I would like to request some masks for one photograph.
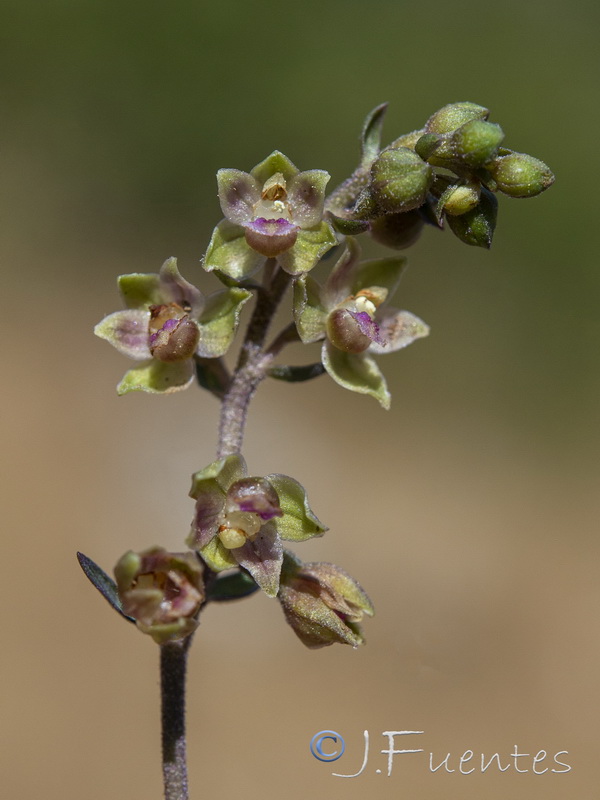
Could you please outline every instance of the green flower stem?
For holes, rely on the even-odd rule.
[[[233,377],[222,403],[217,458],[222,458],[240,452],[243,440],[248,407],[253,395],[261,381],[266,377],[268,370],[276,354],[271,346],[270,351],[264,351],[264,344],[270,323],[279,304],[291,280],[291,276],[276,266],[275,260],[270,259],[267,264],[263,286],[258,294],[257,301],[251,318]]]
[[[192,636],[184,640],[160,646],[161,706],[162,730],[162,757],[164,796],[165,800],[188,800],[188,787],[186,757],[185,714],[185,685],[187,653]]]

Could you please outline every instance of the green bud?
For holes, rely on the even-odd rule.
[[[403,135],[402,135],[391,143],[388,148],[394,149],[400,147],[404,147],[415,150],[415,143],[419,140],[425,132],[422,128]]]
[[[477,119],[482,120],[486,120],[489,115],[489,110],[476,104],[468,102],[460,102],[447,105],[433,114],[426,123],[425,130],[428,133],[433,133],[444,134],[453,132],[459,127],[468,121]]]
[[[413,210],[408,212],[392,214],[387,214],[371,221],[370,226],[370,232],[373,239],[383,245],[398,250],[407,248],[416,242],[420,236],[425,223],[419,210]]]
[[[458,128],[452,136],[452,145],[456,155],[460,157],[461,161],[468,166],[475,167],[481,166],[496,156],[498,148],[504,137],[503,132],[499,125],[479,119],[474,119]]]
[[[459,216],[447,216],[447,221],[451,230],[460,240],[469,245],[482,247],[490,249],[497,218],[497,198],[490,192],[483,187],[479,204],[470,211]]]
[[[413,151],[404,147],[383,150],[371,168],[371,177],[370,190],[378,208],[385,213],[393,213],[411,210],[423,204],[434,176],[432,168]]]
[[[452,216],[460,216],[475,208],[479,204],[481,187],[479,183],[474,182],[463,185],[457,185],[449,186],[440,198],[438,206],[440,218],[443,211]]]
[[[434,133],[427,133],[419,138],[415,144],[414,149],[417,154],[424,160],[427,160],[440,145],[442,142],[442,138],[438,135]]]
[[[487,166],[495,180],[500,191],[512,197],[523,198],[536,196],[552,185],[555,179],[554,175],[545,163],[527,154],[514,152],[507,155],[501,156]]]

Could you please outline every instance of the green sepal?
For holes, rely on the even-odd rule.
[[[162,362],[154,359],[142,363],[126,372],[123,378],[117,387],[117,395],[123,395],[133,391],[141,391],[158,394],[164,394],[186,389],[194,379],[194,365],[191,359],[174,362]]]
[[[222,220],[214,229],[203,263],[204,269],[209,272],[217,271],[237,281],[241,280],[255,273],[265,262],[265,257],[252,249],[246,242],[243,227],[233,224],[226,220]]]
[[[339,217],[330,212],[331,216],[330,217],[333,227],[341,234],[350,236],[357,235],[366,231],[369,227],[369,222],[365,220],[355,220]]]
[[[200,555],[206,563],[214,572],[218,572],[240,566],[228,550],[224,546],[216,535],[208,544],[198,551]]]
[[[372,396],[381,404],[384,409],[389,410],[391,403],[391,397],[384,377],[374,359],[365,353],[354,354],[342,351],[327,342],[323,346],[322,357],[324,367],[332,378],[341,386],[352,391]]]
[[[290,274],[297,275],[310,271],[315,266],[325,253],[337,244],[337,240],[334,230],[329,222],[323,221],[319,225],[308,229],[299,230],[296,242],[291,248],[278,256],[278,262],[283,269]]]
[[[130,622],[135,623],[133,618],[124,613],[118,592],[116,583],[91,559],[82,553],[77,551],[77,559],[84,573],[92,584],[108,602],[115,611]]]
[[[479,204],[472,210],[459,216],[446,216],[447,223],[451,230],[460,240],[469,245],[490,249],[496,224],[498,201],[494,195],[483,187]]]
[[[119,276],[118,281],[118,287],[125,304],[127,308],[136,309],[146,309],[151,305],[159,305],[164,302],[158,274],[133,273]]]
[[[195,356],[196,371],[196,375],[199,385],[220,399],[222,400],[231,382],[231,377],[222,359],[209,359]]]
[[[322,524],[314,514],[309,506],[306,491],[300,483],[289,476],[278,474],[272,474],[265,477],[276,491],[279,498],[279,503],[283,513],[282,517],[274,518],[272,522],[283,540],[292,541],[303,541],[316,536],[321,536],[328,528]]]
[[[309,275],[302,275],[294,282],[293,299],[294,318],[301,341],[306,344],[320,340],[325,336],[327,312],[322,303],[320,285]]]
[[[321,362],[300,366],[278,365],[269,369],[268,373],[269,377],[280,380],[292,383],[297,382],[304,382],[318,377],[325,373],[325,369]]]
[[[277,173],[281,173],[286,181],[290,180],[293,176],[300,172],[291,161],[284,154],[279,151],[275,151],[252,169],[250,173],[262,185],[270,178]]]
[[[388,289],[387,299],[391,298],[398,286],[403,272],[407,265],[407,257],[399,256],[366,261],[356,265],[349,276],[350,284],[350,294],[355,295],[361,290],[376,286]]]
[[[218,577],[211,583],[207,598],[207,602],[221,602],[240,599],[251,595],[258,591],[259,587],[250,575],[244,571],[238,572]]]
[[[361,135],[361,166],[368,168],[378,155],[380,150],[382,126],[387,108],[389,103],[383,103],[372,110],[365,119]]]
[[[192,479],[192,485],[189,494],[192,498],[197,499],[197,492],[201,484],[205,481],[214,481],[221,491],[226,493],[233,482],[247,476],[247,467],[244,459],[240,454],[236,453],[215,461],[203,469],[193,474]]]
[[[199,356],[207,358],[215,358],[224,355],[229,348],[236,334],[241,308],[252,296],[252,292],[239,288],[231,288],[214,293],[207,298],[204,310],[198,321],[200,332],[200,338],[197,350]]]

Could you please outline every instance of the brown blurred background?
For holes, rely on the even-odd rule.
[[[449,234],[428,230],[411,253],[400,302],[432,325],[431,338],[381,361],[395,395],[388,414],[372,400],[343,391],[325,377],[302,386],[264,385],[252,408],[245,452],[253,473],[284,471],[305,483],[316,513],[332,528],[326,537],[296,548],[305,560],[334,560],[360,579],[378,607],[363,649],[305,650],[285,625],[277,603],[262,597],[207,611],[190,662],[189,745],[192,798],[416,797],[548,800],[597,797],[598,625],[598,230],[592,186],[598,118],[597,3],[429,1],[425,4],[343,0],[281,4],[270,2],[25,2],[5,0],[2,5],[2,270],[4,309],[3,513],[7,572],[5,580],[0,749],[2,796],[24,800],[160,798],[157,647],[119,619],[85,581],[74,558],[79,548],[109,570],[123,551],[157,543],[179,549],[192,515],[188,476],[214,458],[217,402],[196,388],[172,397],[116,396],[113,388],[129,364],[90,332],[95,322],[119,306],[115,280],[121,272],[156,271],[167,256],[176,255],[184,275],[211,288],[198,263],[219,216],[214,175],[219,167],[249,168],[276,147],[303,168],[326,168],[337,184],[355,165],[361,120],[373,105],[390,100],[385,142],[418,126],[444,103],[466,99],[487,105],[506,133],[506,145],[546,159],[558,176],[552,191],[529,203],[502,197],[498,231],[491,253],[465,247]],[[458,773],[458,758],[467,749],[509,760],[515,745],[528,756],[506,771]],[[423,747],[425,754],[397,757],[392,777],[385,777],[385,730],[425,730],[403,747]],[[346,754],[331,766],[310,756],[309,739],[325,728],[346,738]],[[542,749],[550,758],[565,750],[570,773],[532,775],[532,756]],[[359,770],[364,729],[371,735],[371,757],[364,774],[350,781],[330,776]],[[428,771],[429,751],[438,764],[448,752],[454,773]]]

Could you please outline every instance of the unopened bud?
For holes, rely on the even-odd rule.
[[[447,216],[447,221],[451,230],[460,240],[469,245],[482,247],[489,249],[491,245],[497,218],[497,198],[490,192],[483,187],[479,204],[470,211],[459,216]]]
[[[545,163],[527,154],[514,152],[496,159],[486,167],[493,176],[500,191],[512,197],[523,198],[536,196],[552,185],[555,179],[553,174]]]
[[[459,216],[466,213],[476,207],[479,204],[481,187],[479,183],[474,182],[469,184],[451,186],[441,195],[439,203],[440,213],[443,211],[452,216]]]
[[[417,241],[421,233],[425,223],[420,211],[416,209],[408,212],[392,214],[387,214],[371,221],[370,226],[370,232],[373,238],[382,245],[399,250],[407,248]]]
[[[394,213],[411,210],[423,204],[434,176],[432,168],[413,151],[408,148],[402,147],[383,150],[371,168],[371,178],[370,189],[378,208],[385,213]]]
[[[499,125],[487,122],[481,119],[474,119],[459,127],[452,136],[452,145],[456,154],[466,166],[478,167],[493,159],[498,152],[498,148],[504,137],[503,132]]]
[[[470,120],[479,119],[484,120],[488,118],[489,114],[489,110],[476,104],[468,102],[460,102],[447,105],[436,112],[430,117],[425,126],[425,131],[429,133],[446,134],[454,131],[459,127]]]

